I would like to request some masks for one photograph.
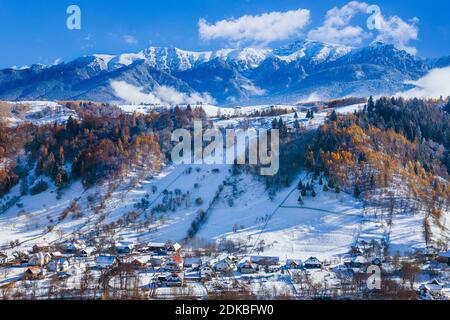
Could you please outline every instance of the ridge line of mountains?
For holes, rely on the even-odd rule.
[[[385,94],[390,95],[411,88],[406,82],[419,79],[425,75],[432,69],[450,66],[450,56],[434,59],[420,59],[391,45],[379,42],[374,43],[367,47],[355,48],[312,41],[303,40],[275,49],[244,48],[202,52],[185,51],[175,48],[151,47],[134,54],[84,56],[72,61],[52,66],[35,65],[25,69],[8,69],[0,70],[0,100],[18,101],[31,100],[91,100],[105,102],[125,102],[123,95],[118,95],[111,85],[113,81],[125,82],[140,89],[144,93],[150,93],[162,86],[169,87],[180,93],[188,95],[199,94],[207,94],[213,98],[216,103],[229,106],[262,103],[295,103],[314,94],[322,99],[332,99],[351,95],[358,96]]]

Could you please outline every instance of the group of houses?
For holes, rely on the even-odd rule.
[[[23,280],[39,280],[45,278],[48,273],[56,274],[62,277],[72,276],[86,269],[93,269],[102,271],[115,269],[121,266],[127,266],[139,272],[151,272],[155,274],[153,281],[157,286],[183,286],[186,281],[194,281],[210,279],[218,275],[231,275],[237,272],[243,275],[249,275],[263,272],[267,274],[295,270],[320,270],[329,265],[313,256],[305,260],[297,259],[287,259],[283,263],[277,256],[262,256],[256,255],[244,258],[238,258],[232,255],[223,255],[217,258],[205,259],[193,254],[182,251],[181,244],[171,242],[138,244],[128,241],[119,241],[111,244],[106,248],[98,248],[92,244],[88,244],[81,240],[73,240],[57,245],[51,245],[44,243],[35,244],[30,251],[17,251],[10,255],[0,252],[0,265],[23,265],[27,267],[23,274]],[[332,268],[332,272],[361,272],[371,265],[383,266],[383,259],[376,256],[371,256],[356,247],[352,247],[351,251],[343,257],[340,264]],[[429,283],[423,284],[420,288],[421,295],[425,296],[434,294],[444,286],[435,279]],[[433,254],[433,260],[440,263],[450,265],[450,251]]]

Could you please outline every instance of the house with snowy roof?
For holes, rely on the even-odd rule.
[[[169,242],[165,244],[165,248],[168,253],[177,253],[181,250],[182,246],[180,244],[176,243],[173,243]]]
[[[302,268],[303,267],[303,263],[302,260],[298,259],[287,259],[284,268],[287,270],[297,270]]]
[[[85,258],[90,256],[95,252],[95,248],[93,247],[88,247],[86,248],[85,248],[79,251],[78,255],[79,257],[83,257]]]
[[[238,266],[238,271],[242,274],[250,274],[257,273],[258,271],[257,265],[253,263],[249,260],[245,260],[247,261],[241,262]]]
[[[255,264],[262,266],[275,266],[279,265],[279,257],[258,256],[252,256],[251,258],[250,256],[250,261]]]
[[[147,263],[146,259],[138,257],[138,258],[133,259],[131,263],[135,269],[142,269],[146,268],[147,264]]]
[[[174,272],[179,272],[183,270],[183,259],[180,257],[182,256],[174,255],[171,260],[164,265],[164,269],[167,271]]]
[[[47,270],[51,272],[56,272],[60,273],[65,272],[69,269],[69,263],[68,259],[64,258],[58,258],[60,259],[55,259],[50,262],[47,266]]]
[[[448,263],[446,264],[450,265],[450,250],[447,250],[449,251],[439,253],[436,260],[439,262],[444,263]]]
[[[198,269],[202,264],[202,259],[197,257],[186,257],[184,260],[184,268]]]
[[[350,264],[352,268],[360,268],[367,264],[368,262],[366,258],[362,256],[356,256],[354,257],[353,257]]]
[[[23,275],[23,279],[26,280],[40,280],[44,278],[46,273],[44,268],[39,267],[35,266],[33,266],[26,269]]]
[[[235,268],[235,264],[232,261],[232,260],[226,258],[216,262],[214,265],[214,270],[220,272],[227,272],[232,270]]]
[[[40,267],[44,266],[50,262],[51,260],[51,255],[48,253],[44,252],[40,252],[32,255],[29,259],[28,263],[32,266],[40,266]]]
[[[443,284],[438,280],[437,279],[433,279],[433,280],[427,283],[423,284],[419,287],[419,290],[421,294],[434,294],[439,293],[441,292],[443,288]]]
[[[115,244],[115,248],[118,254],[129,254],[133,252],[134,248],[134,243],[132,242],[119,242]]]
[[[74,240],[67,243],[66,244],[66,249],[65,247],[66,253],[72,254],[77,253],[86,248],[86,246],[84,242],[80,240]]]
[[[34,253],[43,252],[48,252],[50,247],[48,243],[37,243],[39,244],[35,244],[32,248],[32,252]]]
[[[107,269],[112,268],[118,265],[119,263],[119,259],[118,261],[117,257],[109,255],[100,255],[96,257],[95,262],[96,266],[100,269]]]
[[[322,268],[322,263],[318,258],[314,257],[309,257],[304,263],[304,267],[307,269],[318,269]]]

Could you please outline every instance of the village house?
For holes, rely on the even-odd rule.
[[[69,268],[69,263],[68,259],[64,258],[58,258],[60,259],[55,259],[50,262],[47,266],[48,271],[52,272],[56,272],[61,273],[66,272]]]
[[[351,261],[350,266],[353,268],[361,268],[365,265],[367,264],[367,259],[362,256],[355,256]]]
[[[94,253],[95,249],[96,248],[90,247],[88,247],[79,251],[78,256],[81,257],[85,258],[89,257]]]
[[[214,273],[212,269],[208,266],[203,266],[201,267],[200,268],[200,277],[203,279],[210,278],[212,277]]]
[[[234,262],[229,258],[227,257],[215,263],[214,266],[215,271],[220,272],[228,272],[234,270],[235,266]]]
[[[26,251],[17,251],[13,253],[13,258],[14,256],[15,261],[22,264],[23,263],[28,263],[29,261],[30,256],[28,252]]]
[[[248,260],[245,261],[239,264],[238,269],[238,271],[242,274],[252,274],[258,272],[257,265]]]
[[[350,252],[350,254],[354,257],[359,256],[363,254],[363,251],[357,246],[352,246]]]
[[[63,257],[63,254],[62,253],[58,251],[53,251],[55,252],[51,252],[50,255],[52,259],[58,259]]]
[[[40,244],[35,244],[32,248],[32,252],[35,253],[44,252],[48,252],[50,248],[49,244],[45,243],[38,243]]]
[[[100,255],[96,257],[95,263],[98,269],[107,269],[115,267],[119,264],[117,257],[108,255]]]
[[[432,295],[440,294],[443,288],[443,284],[439,281],[437,279],[433,279],[433,280],[425,284],[423,284],[419,287],[419,291],[422,296],[426,296],[429,295],[434,296]]]
[[[172,272],[179,272],[183,270],[183,260],[180,256],[176,255],[174,256],[173,256],[171,260],[165,264],[164,269],[164,270]]]
[[[447,250],[449,251],[439,253],[436,260],[441,263],[447,263],[445,264],[450,265],[450,250]]]
[[[26,280],[40,280],[44,278],[45,278],[45,269],[39,267],[33,266],[35,267],[31,267],[27,268],[23,275],[23,279]]]
[[[284,267],[287,270],[297,270],[302,268],[303,267],[303,263],[302,260],[298,259],[288,259]]]
[[[186,257],[184,260],[184,268],[189,268],[194,270],[198,270],[202,264],[202,260],[200,258],[194,257]]]
[[[320,262],[320,260],[315,257],[311,257],[304,262],[304,267],[307,269],[321,269],[322,267],[322,262]]]
[[[159,286],[174,287],[179,287],[183,286],[184,282],[184,279],[181,274],[177,273],[173,273],[169,272],[169,273],[162,274],[157,277],[157,285]]]
[[[0,252],[0,265],[2,265],[8,263],[9,260],[7,254]]]
[[[29,259],[28,264],[32,266],[40,266],[40,267],[44,266],[50,262],[51,260],[51,255],[48,253],[44,252],[40,252],[32,255]]]
[[[66,248],[65,249],[66,253],[71,254],[75,254],[86,248],[86,246],[84,242],[80,240],[74,240],[66,244]]]
[[[181,249],[181,245],[177,243],[174,244],[170,242],[169,242],[165,244],[165,248],[167,253],[169,254],[173,254],[178,253]]]
[[[147,251],[150,252],[151,252],[155,255],[161,256],[162,255],[167,255],[166,246],[164,243],[155,243],[151,242],[147,244]]]
[[[279,257],[275,257],[257,256],[254,256],[250,257],[250,262],[256,264],[260,266],[278,266],[279,264]]]
[[[184,282],[184,280],[181,274],[177,273],[170,273],[166,278],[166,280],[164,284],[165,285],[168,287],[179,287],[183,286]]]
[[[161,267],[164,263],[164,260],[162,258],[158,257],[152,257],[148,260],[147,264],[153,268],[157,268]]]
[[[147,263],[144,258],[135,258],[131,263],[135,269],[145,269],[147,265]]]
[[[423,256],[430,259],[433,259],[437,257],[439,253],[439,250],[436,248],[432,246],[428,246],[423,253]]]
[[[134,248],[134,243],[130,242],[119,242],[115,244],[115,250],[120,254],[129,254],[133,252]]]
[[[84,268],[80,265],[72,265],[67,269],[66,274],[70,276],[78,276],[82,274],[85,269],[85,265]]]
[[[373,260],[372,258],[371,264],[374,265],[381,267],[382,265],[382,260],[379,258],[374,258]]]

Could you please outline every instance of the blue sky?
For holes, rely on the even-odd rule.
[[[361,2],[348,5],[349,1],[325,0],[168,0],[129,0],[123,1],[89,0],[0,0],[0,36],[2,46],[0,67],[22,66],[36,63],[51,64],[57,61],[68,61],[79,56],[94,53],[111,53],[136,52],[151,45],[160,46],[173,46],[190,50],[210,50],[226,47],[249,45],[262,46],[275,46],[294,40],[308,38],[357,46],[369,43],[378,37],[424,57],[450,55],[450,0],[425,1],[421,0],[400,1],[388,0],[373,2]],[[369,31],[365,22],[370,15],[365,12],[365,5],[376,5],[380,6],[384,32]],[[81,7],[81,30],[68,30],[66,26],[66,9],[71,3]],[[350,21],[336,21],[336,13],[341,19]],[[266,23],[271,24],[274,29],[264,27]],[[203,26],[201,34],[199,28],[200,20]],[[249,16],[247,20],[242,19],[245,14]],[[328,12],[336,7],[335,11]]]

